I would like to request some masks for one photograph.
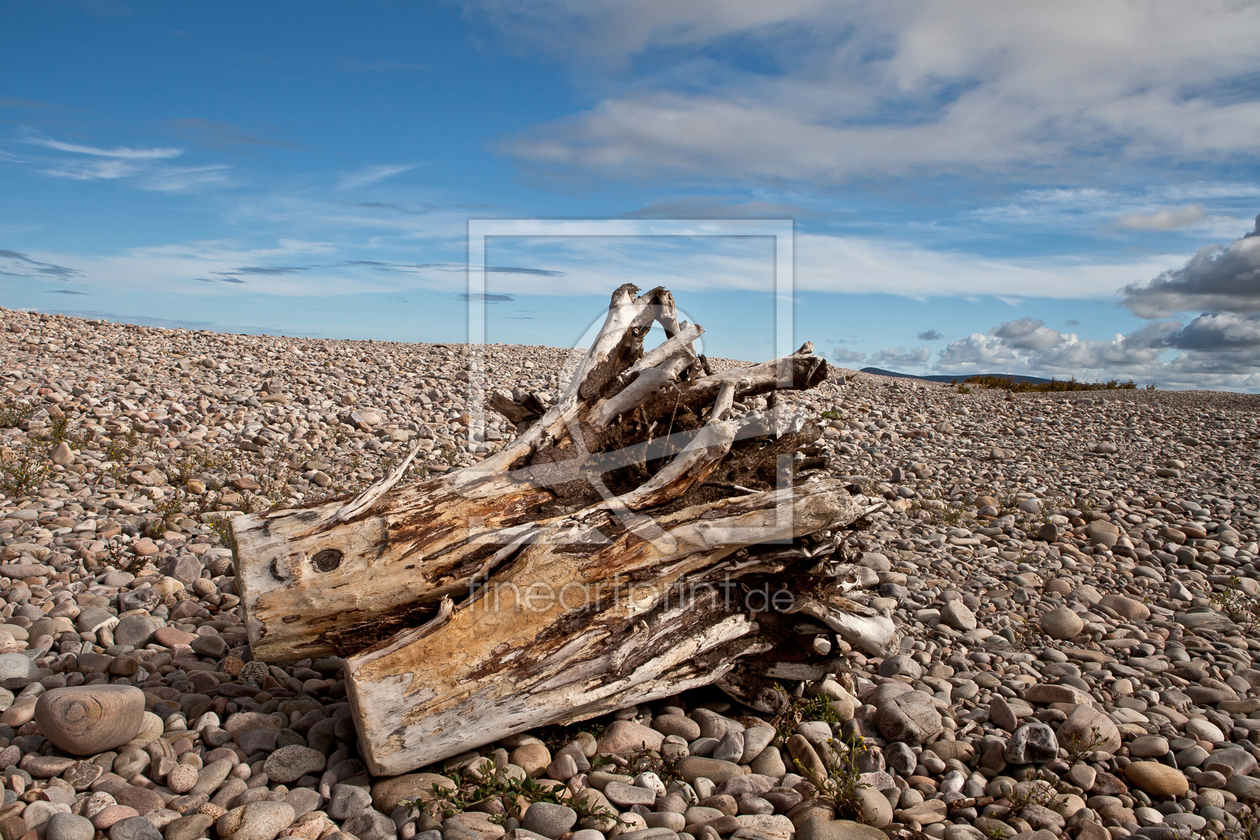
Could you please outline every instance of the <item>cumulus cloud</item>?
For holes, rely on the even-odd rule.
[[[930,329],[918,333],[917,338],[922,341],[935,341],[940,340],[944,337],[940,332],[934,329]]]
[[[1260,349],[1260,316],[1244,316],[1232,313],[1206,313],[1197,317],[1171,337],[1170,344],[1180,349],[1204,351],[1213,351],[1245,349]]]
[[[1123,229],[1138,231],[1167,231],[1194,226],[1208,217],[1204,204],[1191,204],[1180,207],[1175,207],[1166,205],[1151,213],[1134,212],[1125,215],[1116,220],[1116,226]]]
[[[1062,335],[1053,329],[1045,327],[1043,321],[1026,316],[1019,319],[1003,323],[995,332],[996,337],[1003,339],[1013,348],[1031,350],[1043,350],[1054,346],[1061,341]]]
[[[930,352],[927,346],[907,349],[899,347],[892,347],[878,351],[870,356],[870,363],[875,364],[904,365],[922,365],[927,363],[930,358]]]
[[[1118,335],[1108,340],[1089,340],[1048,328],[1035,319],[1022,318],[948,344],[934,368],[944,373],[999,372],[1087,380],[1130,379],[1140,383],[1151,382],[1163,387],[1225,388],[1255,390],[1260,384],[1260,317],[1227,313],[1200,315],[1184,326],[1177,320],[1155,321],[1126,335]]]
[[[831,354],[833,361],[843,364],[860,362],[866,358],[866,354],[858,351],[850,350],[839,347],[834,347]]]
[[[1165,271],[1145,285],[1131,284],[1124,288],[1124,305],[1141,318],[1167,317],[1183,312],[1260,312],[1260,216],[1257,216],[1256,229],[1226,246],[1214,245],[1201,248],[1182,268]]]

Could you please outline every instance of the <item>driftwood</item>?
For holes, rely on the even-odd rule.
[[[575,721],[714,682],[744,702],[769,711],[784,701],[775,679],[816,679],[837,665],[826,657],[831,633],[878,656],[894,651],[899,641],[891,620],[846,597],[856,586],[836,564],[844,531],[863,522],[881,503],[851,493],[843,482],[801,469],[820,461],[801,456],[821,434],[810,418],[775,405],[775,391],[810,389],[826,378],[828,365],[807,346],[781,360],[713,374],[692,345],[703,329],[677,320],[672,295],[660,288],[640,296],[629,284],[616,291],[604,326],[554,406],[535,394],[491,394],[485,401],[516,425],[518,434],[502,451],[471,467],[408,485],[399,483],[411,459],[356,499],[236,518],[237,580],[253,654],[264,661],[342,655],[364,759],[375,774],[398,774],[531,727]],[[667,340],[646,353],[642,342],[654,322],[663,326]]]

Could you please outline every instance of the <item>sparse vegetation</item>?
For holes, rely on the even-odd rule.
[[[1110,380],[1106,382],[1078,382],[1074,377],[1067,380],[1052,379],[1048,382],[1034,383],[996,375],[969,376],[964,382],[988,389],[1003,390],[1014,393],[1044,393],[1078,391],[1119,390],[1133,390],[1138,386],[1131,380]],[[1147,386],[1147,390],[1154,390],[1153,384]],[[966,386],[959,385],[960,392]]]
[[[1012,811],[1017,813],[1028,805],[1034,805],[1049,806],[1054,800],[1058,792],[1051,782],[1039,777],[1034,776],[1024,781],[1018,782],[1007,796]]]
[[[772,721],[780,737],[786,739],[793,733],[797,725],[804,721],[820,721],[830,723],[840,722],[840,718],[830,704],[830,699],[823,695],[810,697],[794,698],[788,708]]]
[[[51,471],[44,448],[28,441],[19,449],[10,449],[0,452],[0,492],[11,498],[17,498],[28,494],[39,487],[48,477]]]
[[[843,819],[861,820],[864,809],[858,790],[869,785],[861,781],[858,758],[868,750],[865,741],[855,734],[846,740],[831,739],[826,742],[834,761],[825,777],[821,776],[813,769],[805,766],[800,761],[793,761],[798,770],[818,792],[819,797],[832,802],[839,817]]]
[[[1061,745],[1067,751],[1069,763],[1073,763],[1083,760],[1088,754],[1097,750],[1106,742],[1106,738],[1099,732],[1096,725],[1091,725],[1088,735],[1084,736],[1074,733]]]
[[[479,779],[467,778],[455,773],[445,775],[454,785],[453,789],[437,784],[433,785],[431,798],[422,797],[401,801],[402,805],[418,812],[431,808],[447,817],[469,810],[476,805],[492,814],[492,820],[501,824],[510,814],[518,814],[523,810],[520,806],[525,803],[547,802],[565,805],[575,810],[580,820],[599,818],[622,824],[617,814],[605,808],[591,808],[583,798],[573,796],[566,786],[556,784],[554,788],[530,776],[510,773],[491,759],[483,770]],[[493,800],[498,800],[499,807],[494,807]]]
[[[11,398],[0,399],[0,428],[16,428],[28,420],[35,414],[37,409],[31,403]]]
[[[1254,632],[1260,628],[1260,600],[1255,596],[1249,595],[1242,590],[1240,577],[1236,575],[1230,578],[1228,583],[1222,589],[1211,594],[1210,599],[1236,623]]]

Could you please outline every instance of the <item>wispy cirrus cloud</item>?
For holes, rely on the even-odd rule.
[[[84,145],[68,143],[41,136],[28,136],[26,142],[35,145],[63,152],[121,160],[164,160],[178,157],[183,154],[183,149],[170,147],[142,148],[119,147],[114,149],[107,149]]]
[[[83,275],[81,271],[73,268],[33,259],[24,253],[6,249],[0,249],[0,264],[5,266],[0,273],[11,276],[37,276],[65,280]]]
[[[24,154],[0,150],[0,161],[31,167],[46,176],[81,181],[124,181],[142,190],[158,192],[184,192],[199,188],[220,185],[228,182],[228,166],[218,164],[183,166],[170,163],[184,154],[184,149],[176,147],[140,147],[122,146],[111,148],[63,141],[27,130],[22,137],[23,144],[59,154]]]
[[[366,167],[355,172],[346,174],[341,177],[337,184],[338,189],[345,190],[357,189],[383,181],[416,168],[416,166],[411,164],[403,165],[379,165]]]
[[[244,146],[265,146],[285,148],[297,148],[301,144],[259,136],[240,127],[226,123],[193,117],[166,120],[165,125],[172,130],[187,137],[204,146],[217,149],[234,149]]]

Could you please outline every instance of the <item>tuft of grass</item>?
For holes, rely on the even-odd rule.
[[[1106,738],[1100,733],[1096,725],[1091,724],[1089,735],[1084,737],[1075,733],[1062,744],[1068,755],[1068,763],[1075,763],[1082,760],[1090,753],[1094,752],[1106,742]]]
[[[204,516],[202,522],[210,528],[219,538],[220,544],[231,549],[235,557],[238,548],[231,524],[231,517],[221,516]]]
[[[831,706],[829,698],[823,695],[811,697],[794,698],[788,708],[782,713],[773,719],[772,724],[781,738],[785,740],[793,734],[797,725],[804,721],[821,721],[829,724],[841,722],[839,716]]]
[[[517,778],[491,760],[480,779],[467,779],[456,773],[445,774],[455,785],[454,790],[433,784],[431,802],[422,797],[403,801],[399,804],[419,812],[431,805],[447,818],[468,810],[471,806],[497,799],[503,807],[502,813],[493,816],[491,820],[501,824],[510,813],[519,813],[521,804],[543,802],[565,805],[575,810],[580,821],[595,817],[623,824],[619,816],[606,808],[590,808],[584,799],[574,797],[567,787],[557,786],[554,790],[532,777]]]
[[[50,476],[51,469],[47,461],[47,453],[43,448],[28,441],[20,450],[9,450],[0,456],[0,492],[12,499],[24,496],[36,489]]]
[[[0,400],[0,428],[16,428],[31,418],[38,411],[34,405],[26,401],[6,397]]]
[[[1008,796],[1008,800],[1012,811],[1017,813],[1028,805],[1050,806],[1058,793],[1052,783],[1045,779],[1035,778],[1017,784]]]
[[[60,413],[55,416],[50,418],[49,430],[51,445],[55,447],[62,442],[69,440],[69,419],[64,413]]]
[[[863,738],[855,733],[845,741],[830,739],[826,742],[835,759],[825,777],[794,759],[794,764],[815,789],[821,799],[829,800],[833,805],[839,818],[860,821],[864,814],[864,807],[858,791],[869,785],[861,780],[858,765],[859,758],[868,748]]]
[[[1230,578],[1228,584],[1222,589],[1209,595],[1211,600],[1236,623],[1251,631],[1260,630],[1260,598],[1246,594],[1242,589],[1240,577],[1236,575]]]

